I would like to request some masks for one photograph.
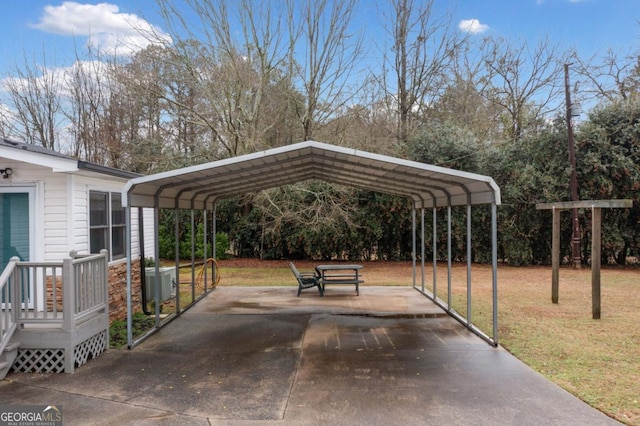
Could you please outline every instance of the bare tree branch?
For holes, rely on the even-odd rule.
[[[514,45],[501,38],[486,39],[483,50],[486,67],[488,71],[488,78],[491,83],[492,90],[484,92],[489,96],[489,100],[505,110],[509,119],[507,133],[510,140],[516,140],[520,138],[527,124],[540,119],[561,105],[558,100],[562,93],[562,87],[563,57],[559,54],[557,46],[551,44],[547,38],[532,48],[525,42],[519,45]]]
[[[60,77],[47,67],[46,57],[43,53],[42,65],[38,66],[30,65],[26,58],[22,69],[15,67],[13,76],[5,79],[4,84],[15,112],[15,117],[19,124],[16,130],[21,138],[28,143],[41,145],[46,148],[59,149],[58,132],[58,125],[60,106]]]

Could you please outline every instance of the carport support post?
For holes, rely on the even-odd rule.
[[[126,262],[127,266],[126,273],[126,279],[127,283],[126,292],[127,314],[127,347],[131,349],[133,340],[132,335],[132,265],[131,260],[132,254],[131,245],[131,202],[130,197],[127,193],[127,205],[125,209],[125,223],[126,231],[125,238]],[[144,242],[140,243],[144,245]]]
[[[174,236],[175,246],[174,244],[175,254],[175,265],[177,285],[176,310],[176,312],[180,312],[180,299],[179,295],[180,293],[180,270],[179,266],[180,256],[179,230],[179,202],[176,198],[175,207],[175,217]]]
[[[159,209],[160,211],[159,202],[159,197],[157,194],[154,198],[154,234],[155,238],[154,247],[154,269],[155,267],[154,285],[155,293],[154,291],[155,321],[155,326],[159,328],[160,320],[160,275],[159,271],[160,265],[160,256],[158,236],[159,236],[159,224],[160,220]]]
[[[192,294],[192,301],[196,301],[195,288],[195,229],[195,211],[193,205],[193,200],[190,212],[191,224],[191,260]]]
[[[472,323],[472,294],[471,271],[471,257],[472,253],[471,246],[471,215],[472,211],[470,202],[468,200],[467,207],[467,316],[467,322],[470,326]]]
[[[433,267],[433,292],[434,298],[437,298],[437,209],[434,205],[433,211],[432,226],[432,233]]]
[[[423,206],[421,209],[421,286],[423,293],[425,290],[425,210]]]
[[[214,260],[211,265],[211,272],[212,288],[216,286],[216,280],[218,276],[216,259],[217,261],[217,252],[216,248],[217,244],[216,225],[217,225],[216,218],[216,212],[217,204],[214,202],[212,210],[212,216],[211,220],[212,222],[211,227],[212,239],[211,237],[212,243],[212,257]]]
[[[447,255],[448,281],[447,304],[449,311],[451,311],[452,297],[452,214],[451,205],[448,205],[447,210]]]
[[[207,261],[208,257],[207,246],[207,212],[206,207],[203,211],[203,255],[204,259],[203,270],[203,284],[204,292],[206,293],[208,289],[207,286],[207,280],[208,276],[207,271]]]
[[[497,275],[497,206],[494,198],[491,205],[491,223],[492,245],[492,278],[493,310],[492,314],[493,326],[493,340],[495,345],[498,346],[498,298]]]
[[[601,284],[600,280],[601,260],[601,208],[592,206],[592,251],[591,256],[592,278],[592,319],[600,319],[601,315]]]
[[[560,255],[560,210],[554,207],[552,210],[552,303],[557,304],[559,299],[559,277]]]
[[[218,205],[214,204],[212,212],[212,256],[215,261],[217,258],[217,237],[216,224],[217,226],[216,217],[216,211]],[[215,280],[218,272],[212,269],[212,279]],[[215,263],[212,264],[215,265]]]
[[[416,230],[417,226],[416,221],[416,211],[415,206],[412,209],[412,255],[413,277],[413,287],[416,287]]]

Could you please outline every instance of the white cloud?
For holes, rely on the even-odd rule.
[[[71,87],[77,86],[78,82],[74,80],[74,76],[79,76],[83,85],[88,86],[98,87],[100,81],[108,77],[108,64],[100,61],[77,61],[67,67],[59,67],[49,68],[39,67],[33,70],[33,74],[18,76],[10,76],[0,79],[0,93],[7,93],[11,90],[22,92],[26,92],[30,86],[35,85],[42,88],[52,86],[63,99],[71,96]],[[107,90],[108,86],[102,85],[101,90]],[[84,87],[88,90],[92,89]]]
[[[0,103],[0,126],[7,126],[7,131],[8,129],[10,121],[11,122],[15,120],[15,114],[13,110],[7,105],[1,102]],[[0,135],[2,132],[0,128],[0,130]]]
[[[488,30],[490,26],[480,23],[479,19],[471,19],[467,20],[461,20],[458,25],[458,26],[461,31],[473,34],[477,34],[482,33]]]
[[[79,81],[74,79],[74,75],[79,75],[84,90],[94,96],[93,100],[98,100],[98,96],[109,97],[109,84],[98,85],[108,77],[109,64],[99,61],[78,61],[67,67],[46,68],[39,66],[35,66],[29,75],[11,76],[0,79],[0,94],[10,102],[4,104],[0,98],[0,134],[16,140],[25,140],[24,127],[16,108],[12,103],[10,91],[15,91],[24,96],[30,96],[27,91],[33,92],[35,87],[43,91],[47,88],[55,91],[58,97],[59,106],[64,110],[69,111],[73,96],[72,89],[78,87]],[[57,125],[56,129],[58,150],[63,153],[70,152],[73,137],[70,131],[71,123],[65,116],[65,112],[59,111],[56,119]]]
[[[128,55],[136,52],[155,42],[171,42],[170,36],[148,22],[134,14],[120,13],[118,5],[103,3],[93,5],[74,2],[64,2],[58,6],[45,6],[43,14],[39,22],[33,25],[34,28],[53,34],[88,37],[87,44],[103,53]]]
[[[0,100],[0,137],[5,137],[11,139],[19,140],[20,139],[19,135],[16,130],[18,126],[18,121],[16,112],[8,105],[3,103]]]

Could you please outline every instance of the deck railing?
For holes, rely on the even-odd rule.
[[[37,262],[21,261],[16,257],[10,259],[7,266],[0,276],[0,293],[2,300],[0,315],[0,354],[4,349],[16,328],[28,324],[43,324],[69,332],[73,332],[79,324],[99,312],[105,312],[108,316],[108,251],[102,250],[100,254],[78,256],[73,252],[61,262]]]
[[[10,259],[4,270],[0,275],[0,301],[1,305],[0,316],[0,354],[2,354],[17,326],[14,315],[8,307],[11,299],[10,286],[11,278],[14,273],[16,265],[19,260],[16,256],[15,258]]]

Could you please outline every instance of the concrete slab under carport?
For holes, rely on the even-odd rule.
[[[411,288],[389,287],[364,287],[358,297],[347,287],[332,288],[322,298],[310,289],[296,298],[297,287],[219,287],[195,306],[157,332],[133,350],[112,350],[68,375],[9,374],[0,384],[1,404],[62,404],[65,425],[83,424],[324,425],[525,424],[576,425],[619,424],[548,381],[502,349],[488,345]]]

